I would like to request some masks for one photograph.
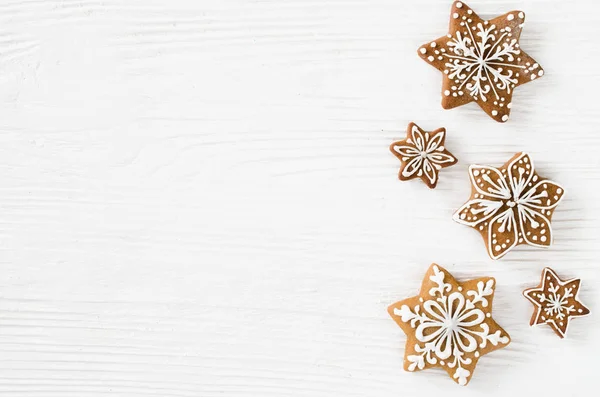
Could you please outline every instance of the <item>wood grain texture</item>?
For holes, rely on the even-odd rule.
[[[451,1],[341,0],[63,0],[2,0],[0,10],[0,395],[15,397],[114,396],[208,397],[225,396],[327,396],[470,395],[507,396],[542,391],[544,396],[582,396],[595,381],[599,320],[595,315],[573,321],[569,338],[560,341],[549,328],[529,328],[532,306],[520,294],[525,287],[537,285],[542,267],[551,266],[563,277],[582,277],[581,298],[593,311],[600,306],[599,244],[600,120],[596,94],[600,88],[597,50],[600,33],[600,5],[590,0],[470,1],[470,5],[485,18],[521,8],[529,18],[520,44],[546,68],[544,78],[516,89],[510,122],[498,125],[474,105],[444,112],[440,106],[441,75],[416,56],[418,46],[445,33]],[[388,304],[414,294],[429,263],[440,263],[460,279],[485,275],[497,277],[494,318],[512,335],[512,345],[482,359],[468,388],[457,387],[441,369],[412,375],[401,370],[405,337],[385,312]],[[564,184],[567,194],[554,216],[555,245],[548,250],[519,247],[498,262],[490,261],[478,233],[451,221],[451,215],[470,195],[467,168],[470,163],[500,165],[518,151],[529,151],[541,174]],[[396,178],[399,162],[387,151],[390,143],[403,137],[409,120],[427,129],[447,127],[447,146],[459,159],[459,164],[442,172],[438,188],[432,192],[420,182],[400,183]]]

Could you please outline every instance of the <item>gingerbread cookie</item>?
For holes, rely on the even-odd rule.
[[[541,283],[536,287],[527,289],[523,292],[524,296],[536,307],[530,322],[531,326],[542,324],[548,324],[556,333],[561,338],[566,337],[567,330],[570,320],[575,317],[585,316],[590,314],[590,310],[579,300],[578,295],[581,283],[580,279],[571,279],[566,281],[562,281],[551,268],[545,268],[542,273]]]
[[[411,372],[441,366],[459,385],[466,385],[470,380],[480,357],[495,350],[505,347],[510,341],[510,337],[491,317],[495,280],[489,277],[479,278],[458,283],[445,269],[433,263],[425,275],[419,294],[391,305],[388,309],[389,314],[402,329],[407,336],[404,360],[404,369]]]
[[[490,117],[499,122],[506,122],[509,118],[514,88],[532,81],[545,73],[538,63],[520,48],[519,40],[525,19],[524,13],[520,11],[512,11],[491,20],[483,20],[462,2],[456,1],[452,6],[449,31],[447,35],[420,47],[418,53],[423,59],[443,73],[442,100],[442,107],[448,110],[475,101]]]
[[[410,123],[407,130],[407,138],[401,141],[395,142],[390,146],[390,150],[402,163],[399,175],[400,180],[407,180],[419,178],[426,183],[428,187],[432,189],[437,186],[439,170],[457,164],[457,159],[444,147],[446,130],[441,128],[431,132],[427,132],[423,130],[414,123]]]
[[[553,238],[551,226],[553,211],[564,195],[564,189],[556,183],[539,176],[529,155],[525,153],[518,153],[504,165],[498,169],[490,166],[474,165],[469,166],[469,174],[473,192],[469,201],[456,211],[453,218],[456,222],[475,228],[484,238],[489,256],[493,259],[499,259],[517,245],[526,244],[538,247],[547,247],[551,245]]]

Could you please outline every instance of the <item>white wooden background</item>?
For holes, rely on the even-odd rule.
[[[528,16],[521,44],[547,70],[544,78],[517,89],[510,122],[498,125],[474,105],[445,112],[440,105],[441,74],[416,56],[419,45],[446,33],[451,0],[351,0],[1,0],[0,5],[0,395],[13,397],[186,396],[362,396],[469,395],[507,396],[542,391],[545,396],[580,396],[597,382],[599,316],[573,320],[569,339],[561,340],[547,327],[529,328],[532,306],[520,295],[523,288],[537,284],[543,266],[552,266],[562,277],[582,277],[581,299],[594,310],[600,309],[600,199],[600,116],[598,107],[600,6],[595,0],[468,1],[484,18],[521,8]],[[386,312],[388,304],[416,293],[425,270],[434,260],[461,278],[489,275],[498,279],[494,318],[512,335],[512,345],[481,359],[471,384],[462,389],[438,369],[411,375],[401,369],[405,337]],[[452,221],[451,214],[470,196],[467,168],[470,163],[500,165],[518,151],[530,151],[541,174],[562,183],[568,193],[554,216],[555,246],[548,250],[519,247],[497,263],[488,258],[479,234]],[[443,171],[438,189],[431,191],[422,183],[397,181],[398,163],[387,146],[402,137],[410,120],[427,129],[448,128],[447,146],[461,161],[457,166]]]

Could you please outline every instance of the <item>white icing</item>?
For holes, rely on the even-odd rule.
[[[549,219],[552,210],[556,207],[563,197],[564,189],[554,182],[546,180],[537,181],[533,163],[527,154],[523,153],[510,163],[504,173],[498,169],[488,166],[472,165],[469,169],[471,182],[480,196],[469,201],[456,211],[453,218],[456,222],[476,228],[483,224],[487,229],[487,239],[488,253],[492,259],[498,259],[519,243],[523,243],[539,247],[546,247],[552,245],[552,231]],[[510,236],[507,241],[500,245],[493,242],[497,232]],[[555,191],[554,195],[550,197],[549,191]]]
[[[410,178],[414,176],[424,176],[434,186],[437,182],[439,169],[452,164],[458,160],[445,150],[443,143],[445,139],[445,129],[439,129],[433,134],[421,131],[414,123],[410,132],[410,138],[393,146],[394,151],[400,154],[402,158],[407,164],[402,171],[402,176],[406,178]]]
[[[494,292],[494,280],[489,278],[486,282],[478,281],[476,290],[467,290],[464,294],[459,286],[459,292],[452,292],[452,284],[445,282],[446,274],[434,264],[433,273],[429,278],[431,288],[427,291],[431,298],[412,308],[403,304],[400,309],[394,308],[394,314],[415,329],[415,335],[417,342],[414,349],[417,354],[406,356],[409,363],[408,370],[413,371],[424,368],[426,363],[443,365],[455,370],[452,376],[461,385],[466,385],[472,373],[462,366],[472,364],[474,358],[480,357],[479,349],[483,349],[490,343],[495,346],[499,344],[507,344],[510,339],[499,330],[492,332],[485,320],[489,315],[490,299]]]
[[[481,104],[486,103],[485,109],[491,114],[492,109],[496,111],[492,116],[498,121],[508,121],[504,116],[510,114],[510,108],[501,102],[511,103],[513,90],[519,84],[524,82],[522,72],[531,76],[527,81],[531,81],[542,75],[537,72],[532,73],[532,65],[521,65],[521,51],[517,39],[520,32],[513,24],[517,16],[521,17],[522,13],[514,12],[506,15],[506,20],[494,24],[481,20],[470,8],[466,7],[460,2],[456,2],[451,16],[452,20],[452,30],[448,36],[448,40],[438,41],[437,47],[446,50],[434,57],[425,59],[439,68],[443,65],[442,71],[453,84],[457,85],[457,90],[448,98],[459,98],[464,96]],[[510,24],[513,26],[501,26]],[[496,102],[495,106],[489,106]]]
[[[420,53],[422,54],[426,54],[427,50],[424,48],[420,48]]]
[[[585,316],[590,314],[589,309],[583,305],[578,296],[581,282],[580,279],[571,279],[563,282],[551,268],[545,268],[542,275],[542,284],[540,287],[528,289],[523,292],[524,296],[538,308],[536,317],[532,320],[532,325],[548,324],[562,337],[566,337],[569,323],[572,317],[579,316]],[[584,315],[582,308],[575,309],[575,303],[588,310]]]

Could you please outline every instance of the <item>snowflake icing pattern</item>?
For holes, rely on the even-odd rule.
[[[419,54],[426,61],[444,73],[444,82],[442,106],[448,109],[475,101],[492,117],[500,123],[508,120],[512,103],[513,88],[543,76],[544,72],[538,63],[520,48],[519,40],[525,17],[524,12],[514,11],[489,21],[482,19],[463,3],[458,1],[452,6],[450,31],[448,35],[420,47]]]
[[[407,343],[405,362],[405,370],[414,371],[439,366],[443,367],[454,380],[461,385],[466,385],[470,379],[478,358],[482,355],[502,347],[510,342],[510,337],[491,318],[491,302],[494,292],[494,279],[488,278],[475,280],[462,284],[456,282],[445,270],[434,264],[428,272],[423,283],[421,296],[407,299],[390,306],[390,314],[406,333],[410,340],[413,335],[416,340],[415,344]]]
[[[530,325],[548,324],[562,339],[566,336],[568,326],[571,319],[577,317],[588,315],[590,312],[588,308],[584,306],[578,298],[578,294],[581,282],[580,279],[574,279],[563,281],[559,278],[553,270],[549,268],[545,268],[542,274],[542,279],[541,283],[538,287],[525,290],[524,295],[529,301],[533,303],[536,309],[531,319]]]

